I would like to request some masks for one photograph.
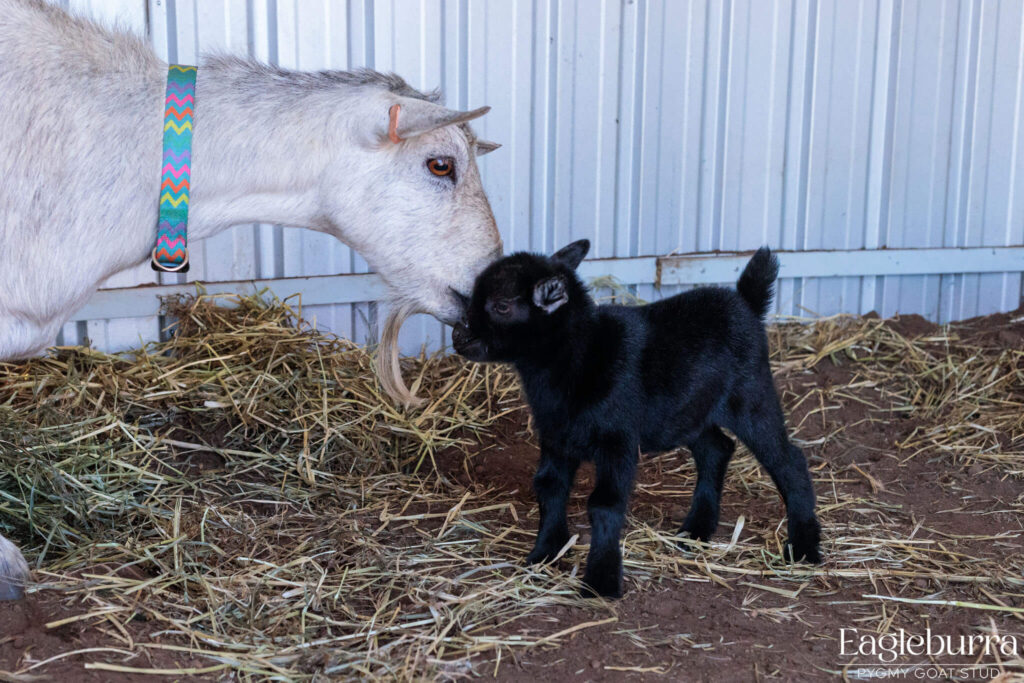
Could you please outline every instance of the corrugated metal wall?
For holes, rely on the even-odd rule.
[[[753,248],[763,243],[791,250],[1024,245],[1024,143],[1021,139],[1024,92],[1024,3],[1019,0],[154,0],[64,0],[74,9],[145,30],[161,58],[189,63],[204,51],[233,51],[299,69],[367,67],[398,72],[418,88],[442,87],[448,104],[465,108],[489,104],[493,112],[474,124],[484,137],[503,143],[505,148],[481,160],[482,173],[507,249],[550,250],[574,238],[590,237],[594,256],[610,257]],[[942,321],[1015,308],[1022,298],[1021,273],[1005,274],[790,278],[781,283],[777,306],[782,313],[917,312]],[[348,248],[321,234],[267,225],[241,226],[194,247],[191,279],[227,280],[366,271],[366,264]],[[85,333],[100,347],[121,348],[157,336],[158,320],[150,318],[68,324],[63,340],[74,343]],[[362,341],[376,320],[375,305],[312,306],[307,312],[321,326]],[[407,350],[443,339],[442,326],[425,318],[407,327],[402,340]],[[111,287],[156,281],[147,266],[114,278]],[[648,300],[660,295],[648,284],[637,292]]]

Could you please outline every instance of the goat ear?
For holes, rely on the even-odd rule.
[[[488,141],[478,140],[476,143],[476,155],[479,157],[490,153],[500,148],[502,144]]]
[[[540,281],[534,286],[533,295],[533,303],[539,308],[548,314],[552,313],[568,301],[568,293],[565,278],[562,276],[555,276]]]
[[[589,251],[590,243],[588,239],[583,239],[573,242],[556,252],[551,258],[555,261],[561,263],[575,270]]]
[[[402,97],[385,111],[387,126],[387,138],[396,143],[448,126],[463,123],[477,118],[487,113],[491,108],[486,106],[470,111],[451,110],[432,102],[406,97]]]

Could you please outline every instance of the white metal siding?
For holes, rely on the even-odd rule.
[[[475,124],[481,135],[505,146],[481,160],[481,170],[507,249],[551,250],[574,238],[589,237],[596,257],[629,257],[680,252],[753,249],[763,243],[790,250],[1024,245],[1024,142],[1020,141],[1024,88],[1024,3],[1016,0],[265,0],[68,0],[73,8],[145,30],[161,58],[193,64],[203,51],[232,51],[301,69],[368,67],[398,72],[418,88],[442,87],[448,105],[465,108],[489,104],[493,111]],[[777,306],[782,313],[914,312],[943,321],[1015,308],[1021,300],[1021,267],[1012,273],[847,277],[790,277],[781,281]],[[228,280],[366,272],[366,262],[334,239],[308,231],[243,225],[194,247],[190,280]],[[156,336],[158,321],[153,317],[66,325],[64,341],[77,341],[84,332],[100,347],[122,348]],[[319,325],[358,340],[366,338],[379,313],[372,304],[310,306]],[[406,350],[443,339],[442,326],[424,316],[402,332]],[[146,266],[114,278],[109,285],[185,281],[183,276],[157,276]],[[637,293],[648,299],[680,289],[640,285]]]

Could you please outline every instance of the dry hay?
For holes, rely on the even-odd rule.
[[[517,656],[615,621],[620,605],[577,597],[581,544],[567,553],[572,569],[520,566],[532,540],[536,510],[501,486],[465,486],[455,479],[459,469],[436,466],[438,454],[457,452],[469,463],[497,424],[523,410],[514,376],[507,368],[475,365],[444,355],[402,361],[425,403],[421,411],[397,408],[381,394],[367,350],[307,328],[287,303],[236,298],[228,308],[203,297],[168,302],[168,314],[178,320],[176,336],[131,355],[110,355],[79,348],[62,349],[50,357],[0,366],[0,532],[25,542],[36,570],[37,591],[63,592],[78,612],[122,642],[90,667],[124,671],[148,670],[147,652],[170,649],[189,655],[196,671],[253,680],[383,676],[410,679],[495,673]],[[799,619],[799,604],[855,585],[866,624],[897,624],[901,608],[938,600],[979,615],[1021,617],[1024,566],[1019,525],[984,541],[999,552],[971,554],[980,539],[943,532],[938,540],[869,494],[883,485],[862,462],[832,463],[812,454],[825,443],[844,444],[859,425],[829,421],[835,405],[859,406],[866,429],[902,414],[917,425],[888,457],[903,462],[940,457],[952,468],[992,469],[1017,486],[1024,475],[1024,350],[962,340],[950,327],[914,338],[877,319],[840,317],[771,328],[774,364],[794,431],[811,456],[829,560],[822,568],[790,567],[781,559],[782,524],[723,523],[718,539],[695,554],[678,550],[667,514],[634,513],[624,539],[628,592],[698,582],[789,597],[792,605],[759,612],[773,620]],[[640,481],[637,500],[688,502],[693,467],[661,455],[643,468],[656,473]],[[777,494],[749,456],[742,456],[730,469],[727,498],[772,502]],[[522,632],[519,625],[554,605],[570,605],[582,613],[576,624]],[[846,372],[830,386],[801,389],[800,379],[842,357]],[[134,617],[157,625],[155,637],[135,643],[127,625]],[[1024,501],[1019,495],[1001,513],[1021,515]],[[40,665],[31,660],[10,675],[30,676]],[[706,647],[681,635],[672,648]]]

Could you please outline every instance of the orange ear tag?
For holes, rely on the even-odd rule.
[[[390,107],[389,112],[390,121],[389,123],[388,136],[391,141],[396,144],[400,143],[403,139],[399,137],[397,130],[398,120],[401,105],[395,104]]]

